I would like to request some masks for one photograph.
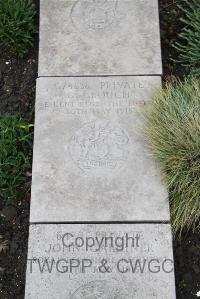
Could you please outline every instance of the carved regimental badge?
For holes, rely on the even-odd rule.
[[[71,138],[69,148],[70,154],[75,163],[83,170],[87,170],[89,171],[93,170],[97,171],[108,170],[116,170],[122,167],[127,160],[129,155],[129,143],[130,143],[128,135],[125,130],[113,124],[108,121],[97,121],[86,124],[76,132],[74,136]]]
[[[112,28],[115,24],[117,20],[117,11],[118,1],[111,0],[84,0],[86,1],[79,0],[73,5],[71,13],[71,18],[74,25],[80,32],[85,32],[89,34],[89,35],[93,33],[95,34],[104,34],[109,32],[109,28]]]
[[[104,281],[97,280],[88,283],[84,285],[77,289],[71,297],[70,299],[126,299],[124,298],[129,299],[133,298],[131,294],[128,294],[128,291],[122,290],[119,285],[118,287],[115,282],[114,284],[110,283],[109,282],[104,280]]]

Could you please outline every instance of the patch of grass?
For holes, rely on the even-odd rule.
[[[5,46],[13,52],[17,53],[18,57],[23,57],[27,53],[29,49],[33,44],[33,35],[36,31],[36,27],[34,24],[34,17],[36,13],[35,7],[32,0],[0,0],[0,43]]]
[[[145,129],[153,152],[160,163],[169,191],[171,210],[172,225],[175,235],[181,234],[183,230],[195,229],[200,218],[200,108],[200,80],[191,77],[182,82],[167,83],[165,89],[160,91],[153,103],[146,105],[145,112],[146,125]]]
[[[30,157],[28,153],[32,147],[32,126],[16,116],[7,115],[0,117],[0,198],[8,203],[15,199],[18,189],[22,187],[27,180],[26,173],[31,168],[30,161]]]
[[[183,31],[179,35],[182,42],[176,43],[174,45],[178,52],[179,56],[179,60],[184,66],[189,67],[192,72],[200,75],[200,0],[184,0],[182,5],[179,5],[179,7],[184,13],[186,17],[180,19],[183,23],[184,27]]]

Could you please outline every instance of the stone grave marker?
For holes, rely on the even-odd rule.
[[[160,77],[104,77],[82,78],[38,78],[36,108],[34,157],[31,214],[30,216],[31,222],[44,222],[117,221],[169,221],[168,197],[166,190],[161,181],[159,170],[145,141],[141,111],[144,102],[151,101],[155,90],[160,84]]]
[[[61,224],[41,225],[37,224],[30,227],[30,231],[29,252],[27,270],[28,276],[27,280],[26,297],[30,299],[48,298],[71,299],[140,299],[146,298],[151,299],[170,299],[175,298],[173,261],[170,226],[163,224],[83,224],[79,225]]]
[[[109,75],[158,75],[162,73],[158,11],[158,0],[81,0],[77,1],[65,0],[41,0],[40,17],[40,44],[39,67],[39,76],[56,76]]]
[[[162,176],[149,148],[143,129],[142,107],[153,100],[156,90],[161,84],[162,65],[161,60],[158,8],[158,0],[41,0],[40,19],[39,74],[37,84],[32,193],[25,299],[176,299],[175,290],[169,207],[166,188],[162,182]]]

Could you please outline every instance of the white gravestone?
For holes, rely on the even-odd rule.
[[[30,218],[31,222],[39,222],[122,221],[169,221],[168,195],[165,188],[161,182],[161,176],[144,136],[141,109],[145,102],[151,100],[154,94],[154,90],[160,85],[160,77],[95,77],[93,78],[39,78],[37,85],[34,154],[32,196],[31,211]]]
[[[161,86],[162,65],[161,60],[158,7],[158,0],[40,0],[40,15],[39,76],[37,86],[32,193],[31,202],[29,243],[25,299],[176,299],[175,290],[171,233],[170,224],[157,224],[170,221],[168,197],[159,169],[151,152],[143,131],[142,105],[154,99],[156,88]]]
[[[39,76],[43,76],[110,75],[158,75],[162,73],[160,43],[158,8],[158,4],[157,0],[80,0],[76,1],[62,0],[41,0],[40,15],[40,37]]]
[[[26,294],[26,299],[98,299],[175,299],[173,260],[170,226],[165,224],[160,225],[154,224],[120,224],[116,225],[108,224],[72,225],[68,224],[38,225],[30,225],[29,251],[27,269]]]

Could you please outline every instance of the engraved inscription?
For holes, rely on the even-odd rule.
[[[51,94],[47,100],[43,99],[36,101],[36,111],[50,110],[57,111],[70,115],[87,117],[89,115],[94,115],[94,117],[109,117],[114,113],[119,116],[128,115],[134,115],[138,109],[137,107],[143,105],[147,97],[144,91],[148,86],[148,82],[144,82],[136,80],[111,80],[105,79],[92,82],[92,83],[88,80],[82,80],[80,79],[75,82],[69,81],[64,84],[62,83],[55,83],[55,89],[61,91],[60,95]]]
[[[109,225],[103,224],[63,225],[53,225],[51,229],[41,226],[31,227],[30,236],[30,248],[32,249],[29,253],[27,268],[27,272],[30,272],[30,282],[35,281],[35,277],[42,275],[42,284],[45,285],[45,291],[51,288],[52,282],[55,289],[54,295],[59,294],[61,298],[74,299],[139,299],[143,298],[154,299],[170,299],[175,298],[174,293],[174,272],[172,248],[165,245],[167,241],[171,244],[170,225],[154,224],[150,225],[130,224]],[[60,285],[66,286],[60,292]],[[47,293],[47,297],[51,296],[51,290]],[[54,277],[58,278],[54,284]],[[48,238],[44,238],[47,234],[48,229]],[[35,298],[38,292],[35,292]]]
[[[77,289],[71,297],[71,299],[121,299],[128,298],[126,299],[133,298],[132,296],[125,291],[125,294],[122,287],[116,285],[116,283],[110,283],[107,281],[96,280],[88,283],[84,285]]]
[[[71,139],[69,148],[72,159],[77,163],[78,167],[84,170],[108,170],[106,169],[114,170],[118,169],[127,161],[129,152],[129,143],[130,143],[128,135],[125,131],[119,127],[112,124],[108,121],[99,120],[85,125],[77,131]]]
[[[89,33],[105,33],[115,22],[116,18],[118,1],[98,0],[88,0],[84,1],[80,0],[75,3],[75,4],[72,9],[71,14],[71,18],[74,25],[80,32],[85,31]]]

